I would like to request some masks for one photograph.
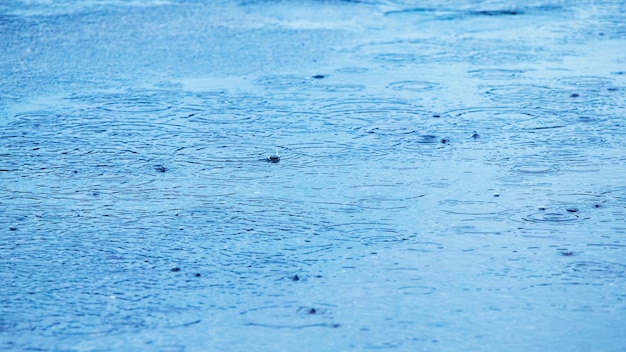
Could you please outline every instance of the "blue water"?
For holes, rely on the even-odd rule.
[[[626,3],[619,1],[404,1],[400,0],[318,1],[69,1],[16,1],[0,4],[0,350],[89,351],[357,351],[375,349],[406,351],[626,351],[626,12]]]

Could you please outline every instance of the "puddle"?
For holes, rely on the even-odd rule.
[[[3,56],[0,89],[0,261],[0,350],[307,350],[510,350],[541,351],[554,346],[566,350],[618,350],[624,347],[626,249],[624,168],[626,71],[623,65],[625,9],[622,3],[611,1],[550,4],[540,0],[525,2],[415,2],[400,0],[344,1],[160,1],[39,1],[0,4]]]

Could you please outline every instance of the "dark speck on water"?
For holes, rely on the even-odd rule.
[[[165,166],[159,165],[155,165],[154,167],[155,171],[163,173],[167,171],[167,168],[163,167]]]
[[[178,267],[175,267],[170,270],[172,272],[178,272],[182,270]]]
[[[277,163],[281,160],[280,156],[276,153],[274,154],[268,155],[266,161],[272,163]]]

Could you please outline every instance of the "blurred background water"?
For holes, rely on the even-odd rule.
[[[626,4],[622,1],[448,1],[358,0],[75,1],[14,0],[0,4],[0,350],[308,351],[340,350],[624,351],[626,347],[626,123]],[[279,154],[279,163],[267,163],[267,155]]]

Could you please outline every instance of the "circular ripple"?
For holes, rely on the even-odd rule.
[[[369,69],[368,68],[360,67],[343,67],[345,68],[340,68],[335,71],[339,73],[354,74],[359,74],[364,73],[369,71]]]
[[[379,54],[375,54],[372,58],[374,61],[392,63],[413,63],[416,59],[416,55],[409,53],[381,53]]]
[[[15,114],[13,121],[8,125],[17,126],[29,126],[33,128],[39,127],[43,125],[54,123],[54,124],[58,123],[61,118],[61,115],[49,112],[30,112],[24,113]]]
[[[518,107],[473,107],[471,108],[450,111],[445,114],[450,118],[454,125],[463,128],[457,132],[464,133],[474,130],[478,132],[497,129],[503,131],[510,131],[517,132],[523,129],[533,129],[558,125],[563,122],[559,117],[558,113],[551,110],[545,109]]]
[[[527,207],[519,210],[509,217],[512,220],[526,222],[546,224],[564,224],[576,222],[587,219],[586,217],[583,217],[576,207],[570,205],[568,206],[563,204],[554,206],[535,208]],[[536,231],[532,231],[527,237],[546,237],[540,234],[537,236]],[[549,231],[548,232],[547,236],[550,236]]]
[[[322,307],[307,307],[291,305],[283,306],[270,306],[255,308],[239,313],[248,321],[248,325],[262,326],[273,328],[288,328],[299,329],[311,327],[316,327],[332,326],[331,321],[332,317],[329,310],[331,306],[327,305],[322,305]]]
[[[480,69],[468,71],[468,72],[472,77],[482,79],[488,80],[505,79],[509,79],[521,76],[525,71],[521,70],[509,69],[504,69],[489,68],[485,69]]]
[[[489,215],[498,214],[504,211],[504,210],[499,204],[494,202],[480,201],[469,201],[449,200],[440,202],[443,211],[449,214],[464,215]]]
[[[541,211],[525,216],[523,219],[527,221],[534,222],[544,223],[545,222],[555,223],[575,221],[580,219],[578,215],[565,211]]]
[[[365,89],[365,85],[349,84],[326,84],[322,85],[311,85],[310,89],[315,91],[332,92],[352,92],[361,91]]]
[[[409,286],[399,287],[398,289],[403,295],[418,296],[429,295],[435,292],[437,290],[433,287],[425,286],[414,285],[416,286]]]
[[[570,264],[570,267],[574,272],[598,278],[611,278],[624,277],[626,274],[626,265],[619,263],[610,262],[604,261],[578,261]]]
[[[534,229],[532,230],[520,229],[520,233],[522,237],[537,238],[553,238],[560,234],[558,231],[547,229]]]
[[[406,64],[411,63],[425,63],[459,61],[458,52],[454,52],[454,46],[446,45],[446,43],[430,43],[422,41],[407,41],[399,40],[401,41],[372,43],[361,45],[355,48],[354,52],[370,61],[380,63]]]
[[[405,128],[409,123],[414,124],[419,121],[423,123],[423,118],[429,115],[420,107],[401,100],[385,99],[372,98],[372,99],[359,98],[353,99],[340,99],[323,102],[319,109],[320,113],[324,115],[327,122],[333,124],[344,124],[347,122],[357,128],[364,128],[368,134],[368,129],[374,128],[373,124],[384,122],[388,126],[397,126],[393,128]],[[400,126],[397,124],[408,123]]]
[[[536,105],[538,100],[543,101],[547,95],[552,95],[552,89],[548,87],[530,84],[513,84],[511,85],[505,85],[489,89],[483,94],[495,102],[508,104],[512,103],[519,104],[531,104]]]
[[[103,102],[99,108],[106,111],[116,112],[137,113],[159,112],[170,109],[172,106],[162,101],[158,97],[154,96],[127,97],[123,96],[114,96],[108,101]]]
[[[388,87],[395,90],[401,90],[418,92],[427,91],[439,88],[439,84],[435,82],[419,81],[401,81],[389,83]]]
[[[512,168],[512,171],[523,174],[532,174],[536,175],[547,174],[553,174],[559,171],[558,169],[552,165],[547,165],[543,163],[539,162],[527,162],[529,163],[524,163],[516,165]]]
[[[298,75],[269,75],[257,78],[253,83],[260,86],[273,89],[280,89],[301,88],[305,86],[309,81],[309,77],[302,76]]]
[[[568,85],[564,88],[552,88],[536,85],[509,85],[492,88],[484,92],[484,95],[496,103],[501,104],[514,105],[524,107],[532,107],[562,111],[570,109],[577,110],[583,108],[587,110],[607,109],[615,106],[616,103],[612,100],[612,95],[606,94],[605,90],[598,91],[594,85],[572,87],[572,85]]]
[[[558,79],[559,84],[584,88],[600,88],[607,87],[612,85],[614,81],[613,79],[599,76],[575,76],[571,77],[567,77]]]
[[[398,235],[391,235],[387,236],[383,235],[378,235],[380,236],[367,236],[362,238],[362,242],[369,244],[373,244],[374,243],[378,244],[383,243],[401,243],[407,240],[404,238]]]

